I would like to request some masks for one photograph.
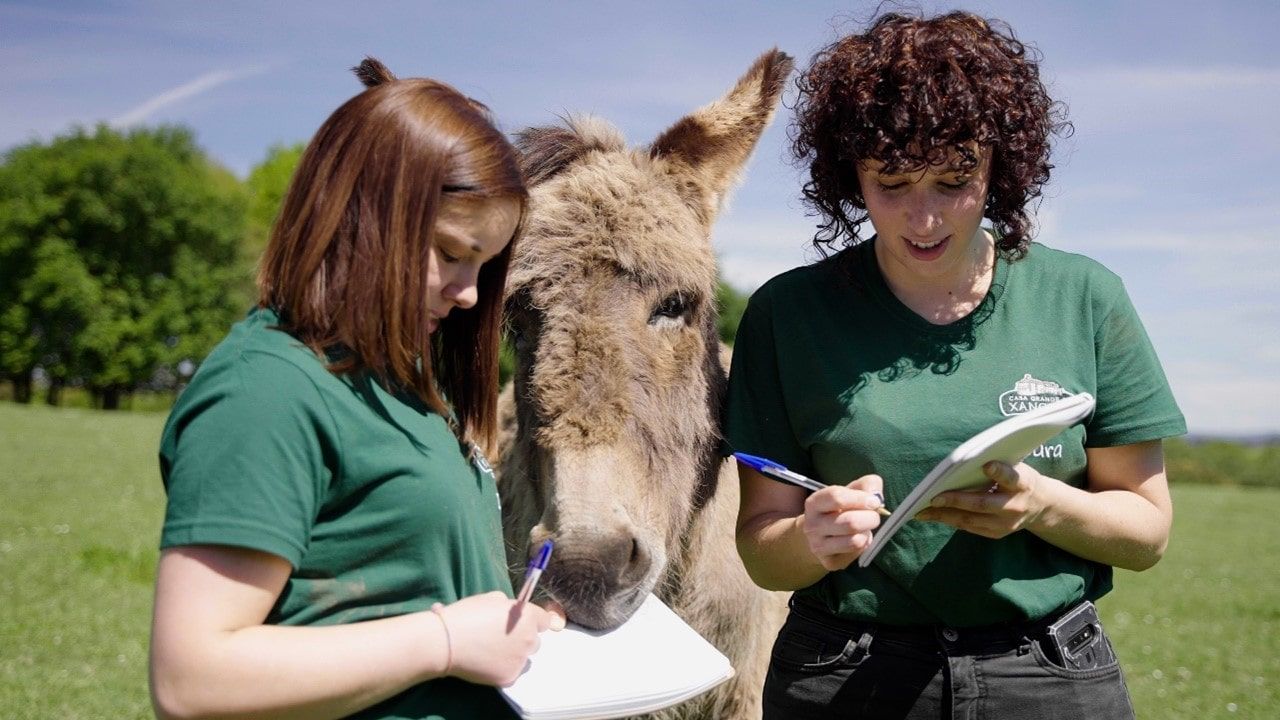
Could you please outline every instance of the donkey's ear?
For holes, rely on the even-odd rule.
[[[565,119],[565,125],[528,128],[516,134],[515,145],[520,154],[522,170],[529,185],[535,185],[553,177],[593,150],[604,151],[620,151],[625,149],[625,140],[617,129],[604,120],[590,116],[578,116]]]
[[[650,147],[650,157],[672,160],[671,173],[693,183],[679,183],[686,193],[692,190],[701,197],[686,198],[709,222],[713,219],[772,117],[782,93],[784,84],[794,66],[793,58],[775,48],[761,55],[725,96],[681,119],[661,134]]]
[[[383,63],[368,55],[364,60],[351,70],[366,87],[372,87],[396,80],[396,76],[389,71]]]

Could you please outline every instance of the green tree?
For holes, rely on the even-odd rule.
[[[305,147],[302,142],[289,146],[278,144],[270,147],[264,160],[253,168],[245,182],[248,198],[246,235],[242,248],[242,264],[251,269],[256,267],[266,246],[287,190]],[[245,282],[240,290],[250,305],[256,294],[253,284],[252,272],[246,273]]]
[[[78,129],[49,143],[29,143],[7,152],[0,167],[0,309],[0,371],[14,383],[16,399],[30,399],[30,374],[37,365],[45,370],[51,385],[50,401],[56,402],[58,388],[67,383],[84,383],[102,408],[117,408],[122,396],[161,375],[171,376],[182,359],[202,359],[242,308],[230,291],[245,272],[238,258],[244,234],[246,198],[239,180],[204,156],[190,131],[176,126],[120,132],[101,124],[93,132]]]
[[[717,285],[716,300],[719,309],[718,330],[721,340],[727,344],[732,345],[735,339],[737,330],[749,296],[740,292],[722,280]]]

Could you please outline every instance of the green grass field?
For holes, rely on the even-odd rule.
[[[150,718],[146,686],[146,656],[151,588],[163,499],[155,458],[163,415],[65,410],[0,403],[0,719]],[[1146,573],[1117,572],[1116,590],[1099,604],[1123,662],[1140,719],[1280,718],[1280,537],[1275,518],[1280,516],[1280,490],[1184,485],[1175,486],[1176,518],[1173,539],[1165,560]]]

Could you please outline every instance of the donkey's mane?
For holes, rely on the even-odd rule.
[[[707,230],[662,170],[667,161],[652,157],[643,149],[629,149],[620,133],[609,123],[592,118],[574,118],[566,126],[535,128],[520,133],[518,142],[524,158],[526,176],[532,179],[530,223],[513,259],[506,284],[509,296],[525,288],[537,288],[543,302],[549,303],[571,277],[595,273],[618,274],[632,279],[638,286],[683,292],[687,297],[704,296],[716,286],[715,255],[703,244],[690,238],[706,239]]]
[[[539,184],[564,170],[575,161],[584,157],[593,150],[606,152],[626,150],[626,142],[619,130],[606,120],[588,115],[571,115],[563,118],[560,125],[527,128],[517,134],[515,144],[520,153],[527,182],[531,185]]]

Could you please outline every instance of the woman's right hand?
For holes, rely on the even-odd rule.
[[[883,479],[877,475],[865,475],[844,486],[832,485],[811,494],[805,500],[802,527],[810,551],[828,571],[842,570],[859,557],[870,542],[873,530],[879,526],[882,517],[874,510],[883,504],[881,498]]]
[[[533,603],[521,604],[499,592],[495,591],[465,598],[435,610],[447,628],[451,655],[447,674],[478,684],[506,686],[514,682],[524,670],[528,657],[539,648],[539,634],[553,625],[553,614]]]

